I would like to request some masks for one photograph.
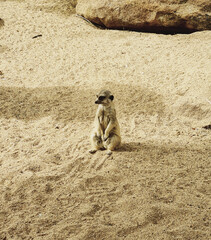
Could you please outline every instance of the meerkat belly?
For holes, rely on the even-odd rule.
[[[109,120],[108,116],[104,116],[106,115],[102,116],[99,118],[100,125],[103,132],[104,133],[106,128],[107,128],[109,121]]]

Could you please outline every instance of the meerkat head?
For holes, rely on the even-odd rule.
[[[114,97],[109,90],[102,90],[97,96],[97,101],[96,99],[95,104],[109,105],[112,101],[113,101]]]

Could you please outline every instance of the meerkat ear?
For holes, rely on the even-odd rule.
[[[109,98],[112,102],[114,98],[114,97],[112,94],[110,97],[109,95]]]

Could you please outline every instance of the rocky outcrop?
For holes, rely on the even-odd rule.
[[[206,0],[131,0],[78,0],[78,3],[76,7],[76,11],[78,14],[83,16],[92,22],[108,28],[119,29],[125,29],[155,32],[189,32],[201,30],[211,30],[211,3]]]

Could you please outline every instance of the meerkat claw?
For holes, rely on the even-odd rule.
[[[108,156],[112,155],[112,151],[110,150],[108,150],[107,153]]]
[[[97,150],[93,149],[91,149],[90,151],[89,149],[89,153],[93,154],[96,153]]]

